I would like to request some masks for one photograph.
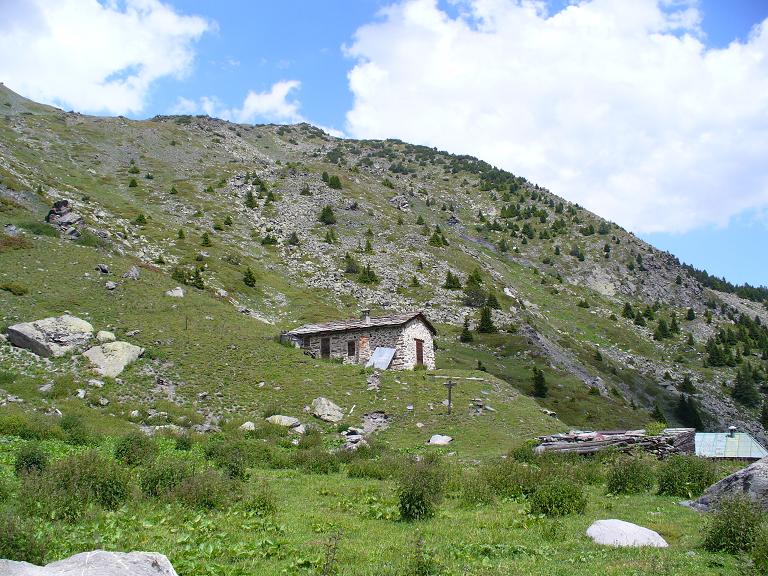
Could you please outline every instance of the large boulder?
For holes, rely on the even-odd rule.
[[[78,554],[69,558],[51,563],[41,567],[25,562],[20,562],[8,560],[0,560],[0,573],[4,576],[177,576],[176,572],[166,556],[152,552],[110,552],[97,550]]]
[[[626,521],[613,519],[595,521],[587,530],[587,535],[597,544],[620,547],[668,547],[667,543],[657,532]]]
[[[130,364],[134,362],[144,353],[144,349],[140,347],[126,342],[116,341],[92,347],[83,353],[95,367],[97,372],[103,376],[116,377]]]
[[[433,445],[448,445],[453,439],[451,436],[438,434],[434,434],[426,444]]]
[[[8,328],[8,340],[15,346],[27,349],[36,354],[43,357],[59,357],[86,346],[92,338],[93,326],[88,322],[77,317],[66,314],[58,317],[51,317],[31,322],[17,324]]]
[[[73,211],[68,200],[60,200],[55,202],[45,219],[49,223],[57,227],[62,231],[73,237],[77,237],[80,235],[79,230],[84,224],[84,218],[78,213]]]
[[[292,428],[300,425],[300,421],[298,418],[282,415],[274,415],[265,419],[270,423],[289,428]]]
[[[312,401],[311,406],[312,414],[316,417],[326,422],[336,423],[342,420],[344,416],[343,410],[337,405],[328,399],[323,397],[318,397]]]
[[[709,511],[717,506],[717,502],[722,499],[742,495],[748,497],[763,509],[768,511],[768,456],[728,476],[706,489],[700,498],[690,503],[691,507],[701,511]]]

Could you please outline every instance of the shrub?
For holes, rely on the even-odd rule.
[[[401,459],[393,456],[386,456],[386,457],[375,459],[358,459],[348,463],[347,468],[347,475],[352,478],[366,478],[382,480],[389,479],[397,476],[402,471],[403,463]]]
[[[66,414],[61,419],[59,425],[64,430],[66,437],[66,441],[70,444],[80,446],[87,445],[93,443],[95,439],[95,435],[91,429],[86,425],[80,417],[72,414]]]
[[[332,208],[329,204],[323,207],[319,216],[319,221],[326,225],[331,225],[336,223],[336,218]]]
[[[245,478],[247,468],[251,463],[250,447],[247,441],[234,439],[223,439],[219,438],[212,441],[206,446],[205,455],[210,460],[218,467],[224,470],[230,478],[239,479]]]
[[[297,446],[298,449],[305,450],[322,447],[322,433],[317,428],[310,428],[301,437]]]
[[[124,436],[117,441],[114,452],[115,458],[125,464],[132,467],[149,464],[157,457],[157,446],[153,440],[139,431],[135,431]]]
[[[182,451],[190,451],[193,445],[193,441],[191,435],[187,433],[183,433],[176,437],[175,446],[175,450]]]
[[[26,295],[30,290],[25,286],[16,282],[4,282],[0,284],[0,290],[6,291],[16,296],[21,296]]]
[[[731,553],[735,553],[751,550],[761,532],[761,526],[764,515],[754,502],[744,495],[721,500],[717,505],[717,509],[710,517],[706,525],[704,537],[704,547],[708,550],[715,552],[721,551]]]
[[[242,505],[246,510],[255,512],[260,516],[272,516],[277,512],[277,508],[275,496],[269,485],[262,482],[259,486],[250,488],[245,494],[242,499]]]
[[[6,414],[0,414],[0,434],[19,437],[26,440],[41,440],[51,438],[63,439],[64,435],[63,431],[53,423],[51,419],[38,414],[32,414],[14,411]]]
[[[332,454],[319,447],[315,447],[307,450],[300,450],[295,453],[294,458],[295,465],[310,473],[319,474],[328,474],[338,472],[340,467],[338,459]]]
[[[43,564],[45,553],[45,548],[42,541],[36,536],[33,524],[8,511],[0,514],[0,558],[14,561],[27,562],[35,564]]]
[[[173,496],[184,504],[191,507],[209,510],[223,508],[230,500],[232,492],[232,481],[219,471],[208,469],[184,479],[173,492]]]
[[[473,471],[465,474],[462,479],[461,492],[461,499],[464,504],[471,506],[484,505],[492,503],[495,499],[495,493],[494,488],[486,476],[478,471]]]
[[[534,449],[539,443],[535,440],[530,440],[516,447],[509,452],[508,456],[518,462],[533,463],[536,458],[536,455]]]
[[[21,223],[20,226],[31,233],[37,236],[58,237],[59,233],[58,229],[47,223],[31,221],[33,222],[29,222]]]
[[[107,459],[96,452],[91,451],[58,460],[50,465],[44,473],[25,476],[19,495],[21,507],[31,514],[38,514],[51,518],[61,518],[67,520],[78,518],[92,506],[100,506],[106,509],[115,509],[128,499],[130,492],[130,474],[113,460]]]
[[[434,458],[425,458],[420,461],[411,463],[403,468],[398,484],[398,495],[400,516],[402,520],[411,521],[429,518],[433,516],[443,496],[444,480],[444,471],[440,461]]]
[[[764,526],[760,533],[756,536],[754,545],[750,554],[757,574],[768,574],[768,526]]]
[[[37,442],[27,442],[19,448],[16,454],[14,464],[15,472],[17,476],[24,474],[37,473],[43,472],[46,468],[48,464],[48,457]]]
[[[653,467],[645,460],[638,458],[622,458],[613,463],[609,469],[607,477],[607,492],[614,494],[635,494],[645,492],[651,490],[655,483],[655,476]]]
[[[270,422],[263,422],[255,426],[254,430],[245,432],[245,434],[248,438],[261,439],[278,438],[285,437],[288,433],[287,428]]]
[[[12,482],[10,478],[4,476],[0,476],[0,506],[9,499],[13,492],[13,487]]]
[[[496,494],[502,497],[517,497],[530,494],[540,481],[539,469],[510,459],[506,459],[484,465],[479,470],[480,477],[484,479]]]
[[[193,471],[191,465],[186,461],[176,458],[169,458],[155,461],[151,466],[143,471],[141,475],[140,485],[142,491],[146,496],[155,497],[166,496],[170,494],[186,479],[193,475]]]
[[[562,516],[577,513],[583,513],[586,508],[587,501],[582,488],[572,480],[562,478],[553,480],[537,486],[531,497],[530,502],[531,514],[543,514],[547,516]]]
[[[675,455],[667,459],[661,466],[658,479],[659,485],[658,494],[691,498],[699,496],[702,492],[716,480],[714,467],[711,462],[694,456],[687,456]]]

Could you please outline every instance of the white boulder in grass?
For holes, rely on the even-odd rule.
[[[12,345],[29,350],[41,357],[60,357],[86,346],[91,340],[94,328],[89,322],[68,314],[57,317],[51,317],[31,322],[21,323],[9,327],[7,331],[9,340]]]
[[[427,443],[430,445],[447,445],[454,439],[448,435],[434,434]]]
[[[620,547],[668,547],[667,543],[657,532],[632,523],[616,519],[608,519],[595,521],[587,530],[586,534],[597,544]]]
[[[255,423],[251,421],[247,421],[245,422],[239,426],[239,429],[243,431],[254,431],[255,429]]]
[[[117,377],[130,364],[134,362],[144,353],[144,349],[138,346],[125,342],[110,342],[97,346],[93,347],[83,353],[95,368],[96,372],[104,376],[113,377]]]
[[[297,427],[300,423],[298,418],[282,415],[274,415],[265,419],[270,423],[289,428]]]
[[[311,406],[312,414],[316,417],[326,422],[336,423],[342,420],[344,416],[343,410],[337,405],[328,399],[323,397],[318,397],[312,401]]]
[[[112,342],[116,341],[116,337],[114,333],[109,331],[102,330],[96,333],[96,338],[99,343],[103,343]]]
[[[97,550],[77,554],[66,559],[50,563],[45,566],[38,566],[25,562],[6,560],[0,560],[0,575],[5,576],[178,576],[176,572],[166,556],[152,552],[112,552]]]
[[[165,295],[170,297],[179,298],[183,298],[184,296],[184,292],[183,288],[179,287],[176,287],[165,292]]]

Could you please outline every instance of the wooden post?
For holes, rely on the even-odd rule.
[[[448,414],[450,415],[452,411],[452,389],[455,385],[451,379],[448,379],[446,383],[444,385],[446,386],[448,393]]]

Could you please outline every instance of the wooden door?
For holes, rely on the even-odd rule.
[[[321,338],[321,358],[330,358],[330,345],[331,339],[326,337],[327,338]]]
[[[419,339],[415,339],[416,349],[416,365],[420,366],[423,365],[423,340]]]

